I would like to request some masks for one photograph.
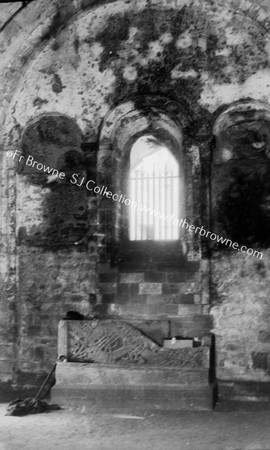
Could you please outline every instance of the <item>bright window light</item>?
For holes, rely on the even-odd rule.
[[[179,226],[172,223],[174,219],[178,219],[180,201],[179,196],[179,166],[176,159],[168,148],[161,143],[154,137],[149,135],[139,138],[133,145],[130,156],[129,197],[136,202],[137,206],[129,208],[129,234],[130,240],[175,240],[179,238]]]

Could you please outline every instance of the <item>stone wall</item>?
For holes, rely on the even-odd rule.
[[[269,379],[269,345],[268,341],[269,321],[269,217],[269,169],[270,171],[268,128],[268,106],[251,102],[246,110],[229,109],[229,114],[224,113],[220,118],[217,133],[217,143],[213,160],[212,192],[213,228],[217,234],[230,238],[232,242],[239,244],[238,248],[214,245],[212,251],[212,310],[215,320],[215,333],[217,341],[217,374],[223,381],[220,387],[222,396],[233,397],[243,395],[250,397],[268,395],[267,389],[247,384],[248,380],[264,382]],[[246,382],[239,386],[234,381],[239,379]],[[245,254],[240,250],[244,245]]]
[[[69,308],[85,313],[118,314],[135,318],[142,313],[147,318],[164,315],[177,317],[182,324],[184,318],[193,328],[200,315],[208,317],[209,289],[211,280],[213,327],[216,336],[217,372],[219,380],[268,380],[268,329],[267,281],[269,266],[267,226],[261,224],[266,215],[247,199],[261,190],[256,199],[258,204],[268,192],[268,173],[262,168],[269,164],[269,155],[247,157],[247,148],[252,142],[246,142],[240,159],[210,163],[219,150],[214,141],[213,123],[228,104],[247,99],[270,103],[269,65],[270,51],[269,35],[270,27],[268,1],[217,1],[211,4],[207,1],[172,0],[104,1],[34,0],[7,24],[8,9],[3,8],[0,75],[2,83],[0,116],[1,130],[1,209],[0,270],[1,290],[0,321],[2,329],[0,371],[2,381],[16,381],[21,373],[36,374],[48,369],[56,357],[57,322]],[[117,271],[112,267],[111,236],[113,232],[100,212],[99,199],[86,189],[70,182],[73,173],[96,181],[96,168],[102,158],[101,130],[109,113],[127,102],[144,117],[153,117],[153,110],[168,115],[182,129],[185,172],[189,174],[185,184],[186,217],[190,224],[210,229],[251,247],[264,247],[262,261],[221,246],[210,245],[209,240],[190,233],[185,234],[186,256],[175,272],[177,281],[171,279],[171,271],[149,267],[142,271],[117,266]],[[38,163],[52,167],[66,174],[66,178],[46,176],[36,167],[26,168],[14,152],[17,148],[25,158],[31,154]],[[240,192],[246,199],[244,203],[234,200]],[[188,264],[197,264],[189,279]],[[261,123],[262,134],[268,140],[267,127]],[[246,211],[255,207],[248,225]],[[234,198],[230,193],[236,184],[238,192]],[[214,195],[210,203],[210,187]]]

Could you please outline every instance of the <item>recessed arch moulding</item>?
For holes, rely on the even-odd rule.
[[[235,395],[233,380],[260,381],[269,382],[269,339],[269,255],[270,241],[269,237],[270,219],[270,104],[248,98],[233,103],[219,109],[213,127],[216,143],[212,161],[211,189],[212,193],[211,203],[212,231],[233,241],[264,254],[262,259],[231,249],[227,246],[215,245],[212,251],[211,266],[212,304],[211,312],[214,318],[214,331],[216,338],[217,362],[217,374],[221,396]]]
[[[87,195],[86,189],[80,189],[71,184],[69,180],[73,172],[81,170],[86,172],[83,160],[86,156],[81,150],[82,134],[75,120],[66,115],[53,112],[38,115],[27,123],[22,132],[19,128],[7,142],[4,155],[7,199],[5,217],[8,213],[7,223],[11,231],[7,235],[6,243],[11,256],[9,260],[8,298],[3,304],[3,308],[12,311],[13,316],[10,320],[10,332],[9,341],[13,342],[18,370],[35,371],[45,371],[57,354],[57,329],[59,318],[63,317],[68,309],[79,309],[83,313],[89,313],[95,292],[95,269],[90,248],[86,245],[89,232],[89,218],[88,211],[90,199]],[[37,166],[24,164],[30,155],[40,165],[66,174],[64,178],[52,175]],[[19,156],[9,157],[16,150],[24,159],[20,165]],[[28,357],[30,347],[32,358]]]
[[[217,112],[213,127],[213,133],[217,141],[216,148],[213,157],[214,162],[223,162],[227,161],[231,158],[235,159],[236,155],[231,155],[226,151],[221,155],[218,150],[221,141],[226,142],[228,139],[227,133],[234,131],[234,127],[240,127],[247,123],[247,127],[246,131],[250,130],[253,135],[249,137],[255,142],[250,142],[250,147],[254,149],[252,155],[249,151],[249,157],[257,157],[258,153],[261,151],[268,155],[269,153],[269,136],[270,106],[268,103],[249,99],[243,99],[235,102],[225,107],[219,108]],[[260,134],[264,134],[265,143],[262,141],[259,145]]]
[[[67,115],[56,113],[38,115],[34,120],[30,120],[23,131],[19,149],[23,160],[19,157],[13,158],[18,175],[16,179],[17,189],[17,207],[19,211],[16,220],[16,226],[18,234],[17,244],[43,248],[50,251],[68,247],[81,239],[83,235],[87,233],[87,201],[85,189],[80,191],[70,183],[70,179],[73,172],[82,171],[84,167],[84,156],[81,149],[82,133],[76,122]],[[35,205],[35,213],[33,218],[33,205]],[[33,198],[31,192],[35,193]]]
[[[215,221],[214,225],[219,233],[241,244],[256,248],[261,246],[265,248],[270,244],[268,231],[269,221],[267,214],[270,191],[269,177],[270,173],[270,106],[266,103],[247,99],[231,104],[221,111],[214,124],[213,130],[216,140],[216,145],[212,161],[213,166],[212,189],[212,215]]]
[[[167,112],[154,106],[149,106],[149,98],[146,106],[139,109],[135,107],[132,101],[121,104],[113,110],[105,117],[101,131],[98,157],[97,162],[97,182],[101,185],[105,185],[113,192],[121,192],[127,196],[128,189],[125,181],[129,171],[129,159],[132,146],[141,136],[152,135],[172,152],[179,164],[180,186],[180,218],[186,218],[191,225],[193,219],[192,214],[193,209],[192,174],[195,164],[199,165],[199,158],[191,158],[189,151],[185,149],[182,129],[187,120],[186,115],[173,117]],[[120,241],[127,238],[127,206],[123,212],[123,207],[120,202],[115,202],[100,196],[98,205],[99,217],[99,232],[103,239],[104,246],[108,248],[112,245],[118,245]],[[194,253],[199,259],[198,242],[182,228],[180,234],[183,254],[189,259],[194,259]],[[105,215],[108,221],[104,224]]]
[[[4,84],[1,93],[0,121],[7,138],[5,148],[15,150],[20,139],[21,127],[38,113],[52,111],[69,114],[79,123],[87,142],[96,142],[99,128],[106,113],[113,108],[103,122],[98,159],[99,184],[104,182],[113,191],[120,181],[115,168],[121,172],[122,154],[127,155],[133,141],[132,127],[137,128],[135,139],[151,126],[157,130],[161,121],[161,127],[170,142],[181,142],[182,153],[178,155],[184,161],[186,217],[190,223],[208,227],[210,146],[212,132],[209,126],[213,112],[223,104],[245,97],[260,99],[270,99],[269,72],[269,5],[266,0],[226,1],[158,0],[129,2],[80,0],[72,2],[68,0],[49,2],[37,0],[28,5],[16,19],[8,24],[3,33],[0,74]],[[1,200],[3,238],[1,244],[1,276],[8,279],[6,293],[1,306],[7,327],[6,343],[13,342],[15,301],[23,307],[29,304],[29,298],[36,298],[35,285],[27,285],[24,304],[19,298],[15,300],[18,275],[15,270],[17,257],[15,229],[16,217],[16,172],[13,162],[3,155],[2,183],[4,195]],[[256,271],[253,259],[227,252],[222,258],[233,258],[227,265],[240,278],[232,280],[225,263],[220,264],[220,287],[228,280],[228,293],[233,308],[242,296],[240,269],[251,276],[243,280],[251,291],[247,293],[251,314],[245,314],[245,330],[254,327],[253,307],[262,307],[262,316],[269,321],[269,317],[256,297],[257,281],[263,283],[263,266]],[[32,333],[33,348],[38,343],[37,336],[41,334],[37,329],[41,320],[50,327],[53,315],[56,324],[64,301],[72,309],[69,286],[64,293],[58,285],[54,295],[48,292],[49,307],[44,300],[44,290],[39,293],[40,305],[45,305],[50,314],[44,318],[37,308],[35,317],[30,315],[30,308],[25,308],[28,324],[16,324],[17,330],[20,326]],[[185,101],[193,118],[188,128],[183,126],[184,116],[178,121],[164,110],[149,108],[147,112],[138,111],[128,99],[143,95],[146,91],[152,96],[162,95],[178,102]],[[118,205],[110,199],[99,198],[100,239],[101,249],[105,239],[111,241],[121,234],[120,214],[115,209]],[[39,257],[36,247],[28,258],[34,270],[47,281],[48,276],[44,269],[45,252]],[[200,259],[200,243],[193,233],[185,235],[188,259]],[[67,267],[67,258],[53,255],[47,257],[56,261],[61,276],[63,265],[69,277],[74,274],[74,267]],[[242,332],[243,325],[234,322],[223,309],[216,321],[224,320],[224,329],[229,325]],[[78,274],[90,273],[91,256],[79,257],[86,264],[82,271],[76,261]],[[84,295],[91,293],[97,275],[93,273],[92,286],[86,279]],[[43,363],[51,364],[55,359],[55,354],[45,354]],[[246,341],[254,347],[257,337],[254,331]],[[243,364],[236,350],[234,354],[236,367]],[[263,154],[262,148],[252,147],[252,155]],[[224,155],[216,151],[213,158],[216,162],[220,156],[224,165]],[[26,338],[21,354],[28,351],[29,346]],[[39,367],[24,366],[25,370],[37,371]],[[82,305],[75,292],[74,305]],[[209,287],[209,278],[205,277],[205,292]],[[232,363],[232,356],[227,354],[227,365]],[[27,265],[23,262],[22,266],[32,276]],[[76,279],[72,285],[83,285],[81,278],[78,284]],[[31,186],[35,195],[39,186]],[[243,355],[247,355],[247,351],[239,345]],[[55,335],[56,325],[49,335]],[[243,312],[248,310],[243,301]],[[210,273],[206,263],[205,274]],[[138,43],[138,52],[133,50]]]

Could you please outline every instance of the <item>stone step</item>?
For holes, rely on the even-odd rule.
[[[178,387],[205,386],[208,382],[208,368],[195,369],[178,367],[173,367],[135,366],[130,364],[124,367],[122,366],[88,363],[65,362],[67,363],[57,363],[56,372],[57,385],[70,386],[82,386],[95,387],[100,386],[115,387],[117,386],[152,387],[150,386],[172,388]]]
[[[139,412],[172,411],[184,411],[188,410],[201,411],[212,410],[214,406],[215,390],[215,386],[211,385],[195,389],[167,389],[155,388],[147,389],[139,387],[132,389],[131,387],[125,388],[114,388],[114,387],[102,389],[100,387],[96,389],[90,389],[87,387],[79,388],[60,386],[53,387],[50,401],[64,407],[70,406],[77,407],[87,406],[92,407],[104,408],[107,412],[111,410],[119,410],[123,413],[125,410],[132,411],[132,413]]]
[[[168,257],[168,255],[165,255],[161,258],[154,258],[149,261],[149,255],[145,254],[131,257],[130,260],[127,258],[125,258],[117,264],[120,272],[142,272],[146,273],[151,272],[160,273],[173,273],[175,276],[179,273],[185,274],[189,274],[194,273],[199,270],[200,264],[198,261],[186,261],[178,258]]]
[[[188,273],[184,271],[173,271],[175,272],[169,271],[148,271],[150,270],[143,271],[139,271],[141,272],[135,271],[134,272],[121,270],[119,272],[119,279],[120,283],[145,283],[143,282],[150,283],[184,283],[187,279]]]
[[[208,369],[188,369],[176,367],[137,367],[132,366],[118,367],[110,365],[101,365],[86,363],[58,363],[56,370],[56,383],[51,392],[51,401],[63,405],[81,405],[86,404],[111,408],[130,408],[134,410],[185,410],[189,409],[202,410],[210,410],[213,406],[213,391],[214,385],[208,385]]]
[[[118,303],[116,295],[115,302],[108,305],[108,312],[111,316],[115,315],[120,317],[125,320],[131,317],[137,318],[141,317],[142,318],[144,317],[150,319],[163,317],[165,316],[172,319],[180,317],[185,318],[193,315],[196,316],[200,316],[204,314],[204,307],[201,305],[177,304],[166,304],[162,303],[150,304],[144,304],[143,302],[139,302],[140,299],[139,296],[133,296],[134,301],[132,302],[127,301],[127,303]],[[207,316],[209,311],[206,311]]]
[[[119,281],[121,283],[135,283],[139,282],[166,283],[183,283],[190,279],[191,274],[195,273],[200,268],[194,267],[190,263],[184,266],[175,266],[153,267],[149,268],[149,263],[142,264],[139,260],[137,265],[122,264],[113,266],[109,263],[99,263],[97,270],[101,279],[107,275],[118,275]]]
[[[182,293],[182,284],[172,283],[174,284],[166,283],[133,283],[127,284],[121,283],[116,286],[112,283],[104,283],[99,286],[99,293],[107,295],[113,295],[117,303],[125,303],[129,301],[133,303],[140,302],[138,303],[159,304],[163,303],[168,304],[200,304],[200,293]]]

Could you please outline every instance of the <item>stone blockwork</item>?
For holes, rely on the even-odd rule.
[[[198,271],[199,263],[190,262],[181,267],[181,271],[165,268],[158,270],[156,265],[152,263],[152,271],[150,262],[148,265],[148,271],[140,272],[122,272],[126,268],[115,269],[110,272],[109,265],[100,265],[98,279],[98,293],[99,304],[95,307],[100,314],[119,315],[126,318],[147,317],[153,319],[157,319],[161,317],[191,317],[195,315],[201,315],[209,313],[207,306],[203,304],[200,272]]]
[[[270,169],[268,128],[269,120],[268,105],[249,102],[242,104],[239,110],[236,105],[223,113],[216,125],[217,145],[213,164],[212,191],[213,229],[220,235],[228,237],[238,245],[233,254],[229,246],[222,251],[218,244],[213,245],[212,268],[212,310],[215,320],[215,332],[217,343],[217,376],[227,383],[225,391],[221,389],[221,395],[226,396],[228,389],[228,383],[234,383],[234,379],[249,381],[259,380],[265,382],[269,380],[269,363],[270,349],[268,341],[269,319],[269,248],[269,173]],[[232,384],[231,397],[247,396],[252,397],[249,386],[245,394],[245,388]],[[255,388],[253,397],[259,396],[260,389]]]
[[[92,295],[95,291],[95,264],[89,260],[89,256],[80,252],[64,250],[49,254],[36,253],[25,250],[20,256],[20,273],[19,284],[20,288],[19,323],[18,337],[20,343],[18,355],[18,363],[21,371],[32,372],[49,369],[52,363],[57,357],[57,339],[55,339],[59,318],[64,316],[68,310],[78,310],[87,315],[91,309]]]
[[[230,381],[234,379],[268,381],[269,377],[269,365],[268,361],[270,348],[267,338],[269,331],[269,256],[269,250],[264,251],[264,259],[259,261],[249,256],[243,257],[239,252],[222,255],[216,253],[213,262],[213,294],[214,300],[212,310],[215,326],[214,332],[216,336],[218,350],[217,355],[217,374],[219,378]]]
[[[174,328],[172,335],[196,336],[198,328],[207,332],[212,328],[216,335],[217,373],[220,380],[253,380],[270,381],[268,361],[269,237],[269,136],[267,115],[244,115],[240,121],[231,113],[228,127],[217,132],[212,128],[215,121],[232,102],[235,106],[255,100],[260,104],[270,104],[270,12],[268,0],[231,0],[210,2],[206,0],[97,1],[89,0],[34,0],[13,17],[14,5],[6,5],[0,15],[1,32],[0,95],[1,176],[0,273],[1,291],[0,314],[0,379],[17,384],[20,375],[25,382],[48,368],[56,357],[57,323],[67,310],[74,309],[84,314],[96,313],[136,320],[140,317],[154,321],[169,317]],[[150,131],[170,145],[181,167],[184,197],[182,210],[189,224],[214,231],[246,246],[263,251],[263,260],[213,243],[193,232],[183,231],[180,245],[173,251],[168,247],[156,257],[155,252],[140,248],[139,257],[129,254],[121,205],[92,192],[96,182],[107,186],[109,190],[126,193],[120,179],[126,174],[131,143],[140,135]],[[25,166],[28,155],[37,161],[36,167]],[[164,328],[156,326],[155,333],[160,341]],[[45,166],[59,171],[45,174]],[[214,324],[208,312],[211,301]]]

